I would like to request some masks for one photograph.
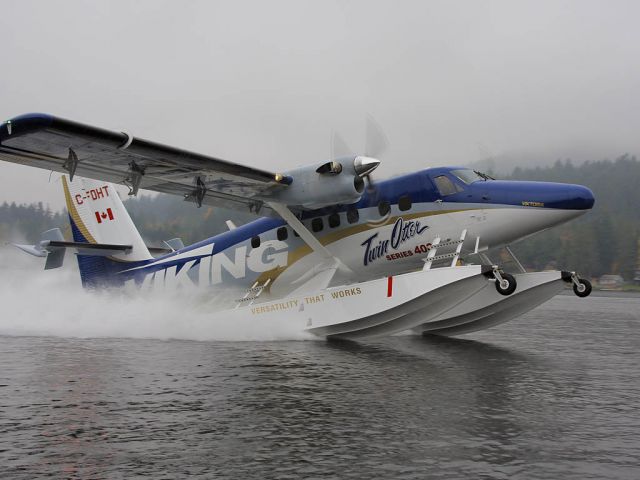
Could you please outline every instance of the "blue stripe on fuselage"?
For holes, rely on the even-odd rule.
[[[171,262],[171,257],[187,253],[208,245],[212,245],[213,247],[210,255],[214,255],[245,242],[254,237],[279,227],[285,224],[284,220],[277,218],[263,217],[236,228],[214,236],[188,246],[179,250],[156,258],[148,263],[147,267],[129,272],[123,272],[123,275],[132,276],[136,276],[141,273],[148,274],[161,270],[176,267],[178,272],[185,263],[208,256],[200,254],[191,257],[181,258]]]

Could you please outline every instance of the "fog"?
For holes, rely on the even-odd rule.
[[[569,157],[581,161],[639,152],[640,86],[640,3],[633,1],[402,1],[398,2],[342,1],[245,1],[229,2],[109,1],[3,1],[0,23],[0,43],[3,53],[0,80],[0,117],[7,118],[30,111],[41,111],[108,128],[124,130],[141,137],[272,170],[323,160],[330,155],[330,132],[338,131],[355,152],[364,149],[364,115],[371,114],[382,125],[391,144],[376,175],[380,177],[441,164],[464,164],[488,157],[531,165]],[[49,173],[3,163],[0,167],[0,200],[46,201],[56,208],[63,205],[58,183],[49,181]]]

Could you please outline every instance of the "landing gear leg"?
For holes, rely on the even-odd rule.
[[[511,275],[500,270],[497,266],[493,266],[493,275],[496,281],[496,289],[501,295],[508,296],[512,294],[516,290],[517,284],[515,277]]]
[[[591,283],[587,280],[579,277],[575,272],[570,272],[570,280],[573,284],[573,290],[576,296],[583,298],[589,296],[592,291],[592,287]]]

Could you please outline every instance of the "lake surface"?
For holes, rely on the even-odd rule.
[[[59,478],[184,478],[188,476],[207,478],[445,478],[640,479],[640,297],[592,297],[585,299],[562,295],[509,324],[459,339],[432,339],[405,335],[364,344],[295,340],[245,342],[93,338],[86,339],[45,336],[0,336],[0,478],[30,478],[50,475]]]

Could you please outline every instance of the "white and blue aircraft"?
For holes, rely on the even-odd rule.
[[[354,155],[306,165],[282,173],[270,172],[136,138],[126,133],[111,131],[36,112],[17,117],[0,124],[0,159],[67,174],[62,180],[74,241],[65,241],[59,230],[47,231],[40,244],[19,247],[35,255],[47,257],[45,269],[61,266],[65,249],[75,248],[83,286],[93,288],[131,284],[144,286],[175,285],[204,289],[237,286],[247,291],[242,299],[255,315],[290,310],[303,317],[304,305],[322,304],[333,287],[336,301],[357,301],[343,319],[348,324],[364,318],[356,312],[368,301],[377,320],[353,329],[331,330],[326,322],[313,333],[347,336],[358,330],[382,335],[424,324],[424,303],[409,312],[403,305],[415,298],[410,295],[389,317],[414,319],[383,330],[377,313],[386,309],[374,299],[394,291],[392,279],[422,271],[426,275],[406,282],[408,286],[435,278],[433,298],[449,298],[438,289],[457,283],[449,303],[431,311],[440,323],[448,318],[444,313],[484,290],[488,276],[493,283],[493,305],[517,289],[517,278],[494,266],[474,270],[473,277],[482,277],[482,283],[458,285],[466,273],[445,274],[445,269],[432,268],[447,261],[452,272],[463,272],[460,261],[469,261],[490,248],[502,246],[580,216],[594,206],[594,196],[588,188],[578,185],[541,182],[501,181],[463,167],[432,168],[374,183],[369,178],[381,161],[368,156]],[[114,184],[127,185],[134,196],[141,189],[177,195],[200,206],[204,204],[251,212],[262,217],[238,227],[229,222],[229,231],[185,247],[178,238],[168,242],[169,251],[154,258],[142,239],[120,200]],[[566,271],[557,277],[573,284],[575,292],[582,297],[590,292],[589,282]],[[449,333],[456,333],[451,321],[439,324]],[[366,284],[373,281],[369,300],[365,300]],[[316,328],[317,322],[309,317],[306,326]]]

